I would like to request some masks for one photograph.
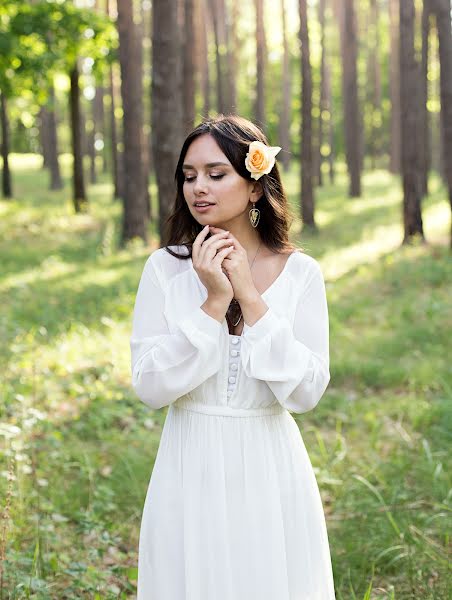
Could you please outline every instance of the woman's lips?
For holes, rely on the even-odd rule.
[[[194,205],[195,210],[202,213],[206,211],[214,206],[214,204],[210,204],[207,206],[198,206]]]

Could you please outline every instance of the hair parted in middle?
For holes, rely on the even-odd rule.
[[[226,115],[220,114],[213,118],[206,118],[190,132],[183,143],[175,172],[175,178],[177,191],[173,209],[165,223],[164,244],[165,250],[174,256],[183,259],[190,258],[192,244],[202,228],[190,212],[183,194],[184,174],[182,168],[189,146],[199,136],[208,134],[212,136],[237,173],[246,180],[253,181],[250,171],[246,168],[245,159],[251,142],[259,141],[268,146],[268,141],[263,131],[251,121],[238,115]],[[281,180],[277,160],[270,172],[259,178],[263,191],[263,195],[256,204],[260,211],[260,218],[257,230],[264,245],[274,252],[288,252],[302,249],[289,242],[289,228],[294,219]],[[167,247],[172,245],[184,245],[188,249],[188,254],[179,254]]]

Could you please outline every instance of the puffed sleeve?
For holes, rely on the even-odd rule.
[[[132,386],[141,401],[156,410],[168,405],[195,388],[220,369],[220,342],[221,323],[209,315],[199,306],[178,322],[174,331],[170,333],[164,314],[164,292],[151,255],[146,262],[139,284],[134,307],[132,330],[130,341],[132,376]]]
[[[251,326],[244,324],[241,352],[242,365],[247,375],[265,381],[273,392],[280,404],[290,411],[296,413],[307,412],[316,406],[326,389],[330,380],[329,363],[329,323],[325,284],[319,264],[313,260],[305,287],[297,303],[295,318],[293,327],[287,317],[278,315],[269,307],[265,314]]]

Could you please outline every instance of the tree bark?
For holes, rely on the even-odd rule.
[[[435,12],[438,33],[439,47],[440,71],[441,126],[443,145],[443,156],[450,206],[452,212],[452,42],[451,19],[451,4],[450,0],[434,0],[433,4]],[[450,245],[452,246],[452,228]]]
[[[211,76],[210,67],[210,63],[208,59],[208,27],[211,19],[205,18],[205,14],[209,12],[208,4],[208,0],[197,0],[197,18],[195,22],[197,25],[197,35],[199,42],[199,53],[198,57],[200,81],[200,88],[202,97],[203,107],[202,111],[204,116],[208,117],[210,110],[210,82]]]
[[[356,17],[354,7],[354,0],[343,0],[339,13],[342,62],[342,82],[344,115],[346,158],[350,181],[348,194],[352,197],[359,197],[361,193],[361,166],[362,146],[361,123],[358,96],[357,69],[357,44]]]
[[[50,86],[49,94],[50,104],[47,110],[47,133],[49,145],[48,150],[48,165],[51,177],[50,184],[50,189],[54,190],[63,189],[63,183],[59,166],[58,154],[59,156],[58,147],[56,109],[56,99],[53,81]]]
[[[85,189],[83,167],[82,135],[81,126],[81,114],[80,99],[79,76],[78,66],[75,64],[70,73],[70,104],[71,126],[72,142],[73,164],[73,199],[74,209],[76,213],[83,212],[87,210],[87,199]]]
[[[194,128],[195,114],[195,43],[194,16],[194,0],[184,0],[184,10],[185,10],[183,31],[184,35],[183,42],[183,92],[182,99],[184,112],[183,117],[185,133],[187,134]]]
[[[389,59],[390,77],[391,120],[390,139],[390,163],[389,167],[392,174],[397,174],[401,173],[401,128],[400,95],[400,64],[399,19],[398,6],[399,0],[389,0],[390,24],[390,55]]]
[[[183,139],[181,91],[182,87],[182,80],[180,51],[178,37],[177,7],[176,3],[165,0],[154,0],[153,5],[152,70],[153,74],[151,90],[152,116],[152,144],[155,170],[157,182],[159,211],[159,228],[161,240],[166,241],[168,232],[167,222],[176,194],[174,175]]]
[[[266,69],[265,52],[265,39],[264,16],[264,4],[263,0],[255,0],[256,20],[256,91],[255,114],[255,120],[258,125],[262,127],[266,127],[265,100],[265,73]]]
[[[369,36],[368,46],[369,54],[368,58],[369,96],[368,100],[372,111],[370,122],[370,126],[368,147],[371,160],[371,168],[375,169],[377,165],[377,161],[381,154],[381,114],[382,110],[381,103],[381,84],[380,53],[380,44],[379,33],[380,29],[379,20],[379,12],[377,0],[370,0],[370,24],[369,31],[373,33]]]
[[[313,174],[312,131],[312,74],[310,60],[310,53],[308,19],[307,6],[307,0],[299,0],[299,5],[300,25],[299,36],[301,47],[302,108],[301,123],[301,202],[302,220],[304,224],[310,227],[315,227],[314,214],[314,203],[312,178]]]
[[[117,24],[119,36],[119,56],[121,72],[121,93],[124,115],[123,119],[124,127],[124,149],[123,158],[124,162],[125,184],[123,199],[124,209],[121,245],[137,236],[147,243],[147,219],[148,213],[144,166],[142,160],[143,130],[142,75],[142,55],[141,38],[134,23],[133,6],[133,0],[118,0],[117,4],[118,12]]]
[[[7,113],[7,101],[5,96],[0,90],[0,116],[2,132],[2,139],[1,150],[3,162],[2,177],[2,193],[4,198],[12,198],[12,193],[11,174],[9,164],[9,125]]]
[[[326,0],[319,0],[318,9],[318,17],[320,29],[320,50],[321,54],[320,69],[320,98],[318,124],[318,155],[317,162],[318,168],[317,175],[318,185],[323,186],[323,175],[322,171],[323,161],[323,154],[322,154],[324,139],[324,114],[328,111],[326,91],[326,51],[325,28],[325,16]]]
[[[420,124],[421,130],[419,151],[420,153],[420,164],[421,170],[420,174],[421,180],[421,192],[423,196],[428,195],[428,176],[431,164],[430,129],[429,116],[427,107],[428,95],[428,75],[429,53],[430,15],[430,0],[424,0],[422,14],[422,51],[420,84],[421,90],[421,103]]]
[[[404,232],[403,244],[408,243],[418,234],[424,239],[421,209],[421,189],[419,143],[419,119],[420,91],[418,83],[419,69],[415,59],[414,40],[415,9],[413,0],[404,0],[399,6],[400,38],[400,94],[401,116],[401,152],[403,187],[403,210]]]
[[[290,63],[289,48],[286,23],[287,17],[286,0],[281,0],[282,30],[283,51],[282,80],[282,87],[281,110],[279,122],[279,141],[282,148],[281,158],[280,162],[283,164],[284,171],[288,171],[290,164],[290,127],[291,105],[291,82]]]

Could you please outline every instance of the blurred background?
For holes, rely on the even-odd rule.
[[[167,409],[151,412],[131,391],[129,339],[135,294],[146,257],[164,242],[164,221],[171,212],[175,194],[174,171],[184,137],[203,117],[237,112],[264,128],[270,144],[283,147],[277,158],[292,211],[291,239],[320,262],[326,282],[330,316],[331,382],[316,411],[295,416],[314,467],[326,514],[338,599],[449,599],[452,582],[450,571],[452,378],[451,369],[452,46],[451,0],[32,0],[0,0],[0,96],[1,102],[0,301],[0,599],[135,598],[136,590],[138,535],[144,499]]]

